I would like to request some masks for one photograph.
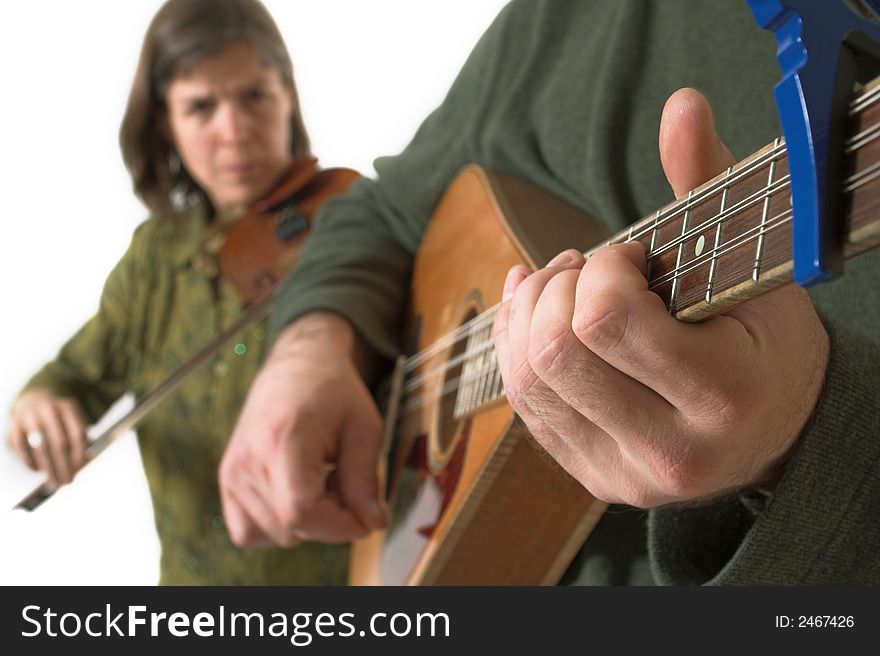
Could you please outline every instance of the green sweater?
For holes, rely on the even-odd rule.
[[[264,321],[243,331],[140,423],[137,436],[151,495],[161,550],[160,583],[178,585],[311,585],[344,583],[347,567],[347,548],[308,543],[290,550],[271,548],[238,549],[229,539],[223,519],[217,483],[218,466],[249,385],[259,366],[266,343]],[[94,422],[114,400],[129,390],[139,397],[169,376],[176,368],[212,338],[242,310],[236,296],[226,283],[217,284],[195,271],[190,260],[200,244],[206,222],[199,208],[169,221],[148,220],[137,229],[130,246],[105,283],[98,312],[62,348],[58,356],[31,379],[26,388],[47,388],[80,401],[89,420]]]
[[[682,86],[693,86],[706,93],[716,110],[717,130],[740,160],[781,134],[771,91],[779,76],[773,36],[757,29],[744,0],[516,0],[506,7],[478,44],[440,107],[427,118],[403,154],[376,160],[378,180],[360,182],[346,197],[327,203],[295,273],[287,280],[272,316],[272,333],[304,313],[322,308],[346,316],[378,352],[389,357],[397,352],[410,269],[427,221],[443,190],[459,169],[469,162],[524,178],[606,222],[615,233],[673,199],[662,172],[657,149],[658,123],[666,97]],[[880,299],[874,290],[880,275],[880,258],[875,251],[849,263],[843,279],[811,290],[833,342],[825,390],[771,503],[756,518],[737,497],[690,509],[638,510],[614,507],[605,515],[566,575],[564,582],[590,583],[733,584],[880,584],[880,438]]]

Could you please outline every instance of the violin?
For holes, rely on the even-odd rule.
[[[134,427],[195,371],[235,335],[267,314],[272,300],[283,278],[296,264],[318,210],[329,199],[345,192],[360,176],[356,171],[345,168],[320,169],[315,158],[296,160],[284,177],[267,196],[250,207],[238,218],[230,222],[219,222],[207,230],[199,250],[193,258],[192,265],[208,278],[222,278],[233,288],[245,309],[215,337],[175,370],[171,375],[137,400],[133,408],[104,432],[90,441],[85,453],[86,465],[123,434]],[[32,511],[55,493],[43,483],[17,503],[13,508]]]
[[[345,191],[360,175],[356,172],[346,168],[318,169],[316,158],[298,160],[284,178],[268,196],[257,203],[240,218],[207,234],[199,254],[193,264],[209,274],[218,275],[227,281],[236,292],[244,305],[253,303],[275,286],[297,262],[314,216],[326,200]],[[209,262],[212,255],[216,257],[216,263]]]

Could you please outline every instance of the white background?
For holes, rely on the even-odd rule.
[[[161,0],[34,0],[0,3],[0,226],[0,436],[8,435],[8,410],[19,387],[95,311],[102,282],[127,245],[132,231],[147,214],[132,195],[117,145],[118,130],[142,37]],[[371,175],[373,157],[399,152],[428,112],[440,102],[468,52],[506,0],[265,0],[290,47],[306,122],[316,154],[324,166],[349,166]],[[154,584],[158,578],[158,550],[147,491],[134,440],[130,435],[117,443],[33,514],[6,510],[42,480],[19,464],[6,446],[0,447],[0,584]]]

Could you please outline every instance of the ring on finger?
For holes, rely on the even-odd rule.
[[[33,430],[28,432],[26,436],[26,440],[31,449],[36,449],[40,448],[43,444],[45,440],[44,436],[42,432],[38,430]]]

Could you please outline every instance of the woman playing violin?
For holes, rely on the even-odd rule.
[[[158,385],[241,311],[243,301],[224,278],[204,266],[206,236],[216,234],[268,198],[277,198],[279,186],[293,194],[307,182],[314,165],[300,112],[289,54],[274,21],[258,0],[169,0],[156,14],[146,34],[120,133],[121,149],[137,195],[152,215],[135,231],[130,247],[106,280],[98,311],[62,348],[57,357],[30,379],[14,404],[9,437],[12,448],[27,465],[43,472],[51,489],[70,482],[86,460],[86,429],[125,391],[140,396]],[[262,355],[266,329],[260,321],[239,334],[139,425],[138,440],[151,494],[161,547],[160,584],[337,584],[345,582],[346,547],[305,543],[293,549],[235,547],[227,535],[217,487],[217,469],[240,406]]]

